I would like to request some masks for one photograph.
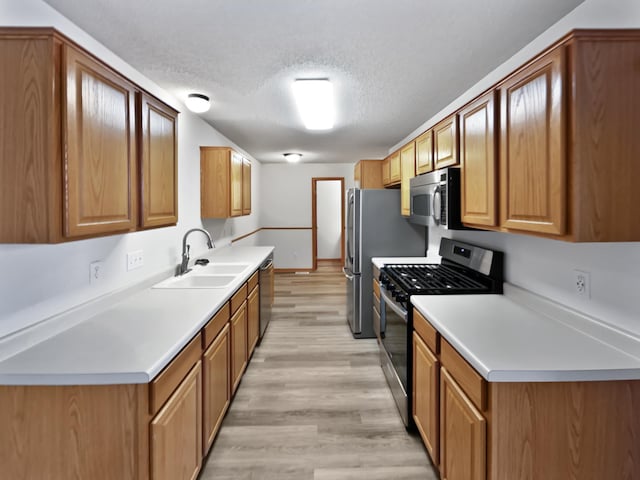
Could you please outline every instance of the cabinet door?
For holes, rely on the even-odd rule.
[[[389,183],[392,184],[399,183],[401,180],[401,171],[400,156],[400,152],[396,152],[389,157]]]
[[[230,330],[228,322],[203,356],[203,454],[206,455],[214,440],[229,405],[231,396],[230,385]]]
[[[100,63],[65,44],[64,51],[64,75],[66,100],[64,104],[65,172],[64,193],[66,208],[64,214],[64,236],[69,237],[80,237],[135,229],[137,222],[136,150],[135,133],[135,90],[133,85]]]
[[[141,157],[140,162],[141,208],[141,227],[149,227],[176,225],[177,219],[177,113],[161,102],[145,94],[139,94],[140,101],[139,105],[141,121]]]
[[[413,142],[403,148],[400,153],[401,163],[401,214],[407,217],[410,213],[410,179],[415,176],[415,143]]]
[[[434,156],[435,168],[438,169],[459,164],[458,151],[458,118],[456,113],[436,125],[433,129],[434,135]]]
[[[440,428],[440,471],[442,480],[486,480],[486,421],[455,381],[449,374],[446,369],[442,367],[441,371]]]
[[[495,102],[496,92],[492,91],[479,98],[460,112],[460,141],[462,188],[462,221],[470,224],[490,226],[497,226],[497,159],[495,119],[496,115]]]
[[[243,169],[243,160],[242,156],[235,152],[231,152],[231,162],[230,171],[231,175],[230,184],[230,193],[231,197],[230,201],[231,209],[230,216],[241,216],[243,211],[243,198],[242,191],[243,181],[242,177]]]
[[[384,186],[390,184],[390,161],[389,157],[388,157],[383,160],[382,169],[382,181]]]
[[[236,390],[247,363],[247,304],[246,299],[231,318],[231,369],[232,373],[231,380],[231,389],[232,395]]]
[[[433,131],[429,130],[421,135],[416,140],[416,173],[421,174],[429,172],[433,170]]]
[[[260,317],[259,291],[260,287],[256,286],[248,296],[247,312],[248,324],[247,330],[248,346],[248,357],[250,357],[259,339],[259,315]]]
[[[501,141],[500,167],[501,171],[501,223],[504,228],[563,235],[566,229],[566,169],[565,146],[565,112],[563,87],[564,49],[560,47],[553,50],[501,84],[501,112],[500,119]]]
[[[422,340],[418,334],[413,332],[413,417],[421,437],[435,465],[439,465],[439,376],[440,364],[437,358]]]
[[[242,171],[242,215],[249,215],[251,212],[251,164],[249,160],[243,158]]]
[[[150,429],[151,441],[150,448],[151,480],[194,480],[199,473],[202,457],[202,420],[201,416],[202,400],[202,387],[201,364],[199,360],[193,368],[156,416],[151,422]]]

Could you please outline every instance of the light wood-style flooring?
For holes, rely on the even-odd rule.
[[[434,480],[438,478],[418,437],[406,433],[378,361],[378,349],[375,339],[354,340],[346,323],[344,278],[336,266],[324,266],[309,275],[276,274],[273,317],[261,345],[256,350],[200,476],[200,480],[271,480],[372,480],[409,479]]]

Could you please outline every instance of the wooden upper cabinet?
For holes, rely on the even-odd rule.
[[[563,74],[565,66],[565,49],[557,47],[506,80],[500,87],[501,102],[501,153],[500,158],[501,180],[501,225],[505,228],[560,235],[566,232],[566,192],[565,102]]]
[[[251,214],[251,162],[247,159],[243,157],[242,172],[242,215],[247,215]]]
[[[410,212],[410,187],[409,183],[411,178],[415,177],[415,142],[411,142],[402,148],[400,153],[401,165],[401,214],[404,216],[409,216]]]
[[[383,186],[387,186],[391,183],[390,178],[390,158],[388,157],[382,161],[382,180]]]
[[[130,83],[97,61],[66,44],[63,49],[65,94],[63,129],[66,142],[64,196],[67,208],[64,218],[64,232],[66,237],[77,237],[114,232],[133,230],[137,224],[136,172],[137,168],[135,133],[135,87]]]
[[[201,155],[201,214],[203,218],[226,218],[244,215],[243,211],[250,213],[250,206],[251,200],[250,191],[251,187],[250,164],[245,167],[243,156],[228,147],[200,147]],[[243,171],[247,171],[246,180],[243,180]],[[248,190],[247,197],[243,195],[244,190]]]
[[[139,97],[140,123],[140,183],[141,187],[140,204],[141,219],[139,224],[143,227],[152,227],[172,225],[177,224],[177,112],[158,100],[146,94],[140,93]]]
[[[397,151],[389,156],[389,184],[393,185],[397,184],[401,182],[401,172],[400,151]]]
[[[428,130],[419,136],[416,140],[416,174],[421,174],[429,172],[433,170],[433,130]]]
[[[157,118],[150,114],[149,132],[138,133],[143,123],[135,99],[141,90],[137,86],[51,28],[0,28],[0,60],[3,67],[0,77],[0,125],[0,243],[51,243],[131,231],[141,226],[156,226],[175,223],[175,171],[171,173],[170,192],[165,189],[167,168],[161,160],[158,164],[159,148],[168,150],[175,161],[175,129],[171,138],[158,137]],[[174,130],[176,112],[156,101],[157,111],[171,112]],[[139,139],[147,141],[146,149],[138,148]],[[150,184],[146,191],[140,184],[141,178]],[[149,207],[148,215],[139,210],[143,204]],[[137,173],[140,165],[142,177]]]
[[[231,202],[230,200],[231,207],[230,216],[242,216],[243,192],[242,190],[243,186],[242,174],[243,170],[243,159],[241,155],[232,151],[231,154],[231,170],[230,168],[231,175],[230,179],[231,187]]]
[[[453,114],[433,127],[434,147],[434,168],[438,169],[459,164],[458,151],[458,119],[457,114]]]
[[[354,167],[354,180],[357,187],[364,189],[380,189],[384,187],[383,178],[383,161],[379,160],[359,160]]]
[[[461,194],[462,208],[461,216],[464,223],[475,225],[497,226],[497,188],[498,184],[497,173],[497,158],[496,93],[493,89],[467,106],[459,112],[460,124],[460,142],[461,178],[462,190]]]

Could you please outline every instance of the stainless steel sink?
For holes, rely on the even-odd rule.
[[[177,277],[173,277],[156,285],[152,288],[180,289],[196,289],[219,288],[225,288],[237,277],[233,275],[220,275],[204,274],[190,273],[183,276]]]

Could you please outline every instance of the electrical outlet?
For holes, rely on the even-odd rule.
[[[96,261],[91,263],[90,264],[90,284],[94,284],[100,281],[102,277],[103,273],[103,261]]]
[[[582,297],[586,299],[590,299],[591,290],[590,289],[590,272],[575,269],[574,272],[574,288],[577,296]]]
[[[127,253],[127,271],[128,271],[140,268],[144,265],[144,255],[143,250],[139,250]]]

